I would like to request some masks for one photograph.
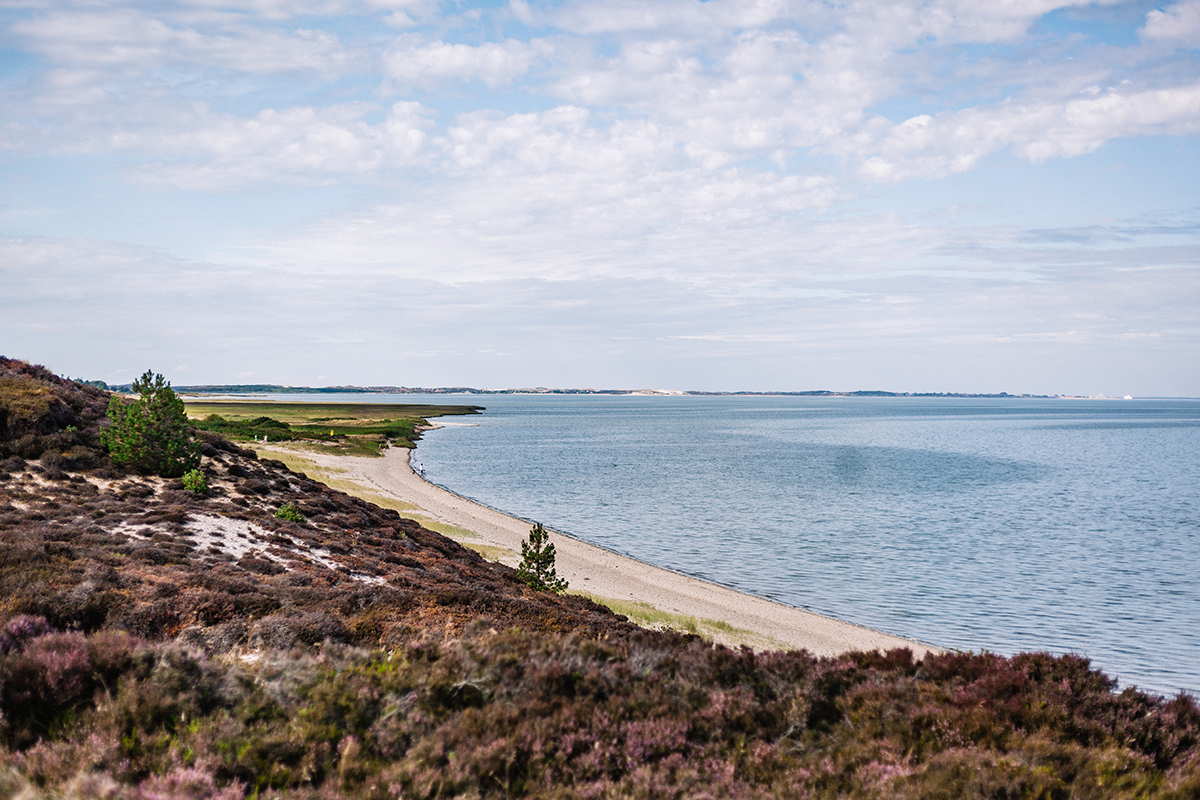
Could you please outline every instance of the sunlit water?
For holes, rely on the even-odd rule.
[[[1111,401],[872,398],[517,396],[457,397],[437,401],[486,405],[487,411],[469,422],[426,434],[414,456],[428,479],[488,505],[645,561],[884,631],[944,646],[1006,653],[1032,649],[1081,653],[1121,682],[1166,693],[1200,689],[1200,401]]]

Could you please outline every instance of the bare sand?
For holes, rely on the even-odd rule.
[[[853,650],[883,650],[908,647],[919,657],[938,648],[798,609],[653,566],[553,531],[558,575],[567,579],[571,591],[584,593],[643,624],[696,631],[708,639],[730,645],[747,645],[757,650],[802,648],[818,655],[834,655]],[[471,501],[422,479],[411,469],[409,449],[390,447],[382,458],[352,457],[296,450],[286,446],[256,446],[267,457],[282,458],[294,467],[339,488],[398,509],[401,513],[480,552],[485,557],[514,567],[519,563],[521,544],[530,531],[531,523]]]

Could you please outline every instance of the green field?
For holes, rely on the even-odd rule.
[[[429,420],[440,416],[477,414],[484,409],[480,406],[353,403],[306,403],[253,400],[195,400],[183,397],[187,412],[196,428],[215,432],[234,440],[307,441],[354,455],[377,455],[388,445],[412,447]]]

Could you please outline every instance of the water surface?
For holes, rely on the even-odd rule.
[[[489,409],[469,427],[455,426],[427,434],[414,456],[430,479],[473,499],[645,561],[884,631],[944,646],[1007,653],[1030,649],[1083,653],[1120,681],[1168,693],[1200,686],[1200,402],[855,398],[488,396],[475,400]]]

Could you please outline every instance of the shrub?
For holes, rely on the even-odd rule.
[[[22,650],[0,657],[0,737],[10,746],[24,747],[30,745],[61,721],[62,715],[90,697],[95,688],[96,678],[85,637],[78,633],[47,633],[27,641]]]
[[[116,396],[111,398],[107,413],[112,424],[102,432],[102,439],[115,462],[142,472],[158,474],[164,477],[179,477],[198,466],[200,461],[200,446],[188,421],[183,404],[162,376],[153,374],[149,370],[132,384],[141,397],[131,404]]]
[[[295,522],[304,522],[305,519],[297,507],[291,503],[285,503],[278,508],[274,515],[277,518],[283,519]]]
[[[201,495],[207,493],[209,487],[204,473],[197,469],[192,469],[182,475],[182,482],[185,490],[197,495]]]
[[[20,651],[28,641],[50,632],[50,628],[44,618],[39,616],[22,616],[11,618],[0,631],[0,655]]]
[[[228,419],[218,414],[213,414],[194,423],[198,429],[240,439],[258,438],[263,437],[272,441],[290,440],[295,438],[289,424],[269,417],[262,416],[252,419]]]
[[[554,544],[549,542],[549,537],[541,523],[536,523],[531,530],[528,540],[522,542],[522,560],[518,568],[517,576],[520,581],[537,590],[563,594],[568,587],[567,580],[557,577],[555,566],[556,553]]]

